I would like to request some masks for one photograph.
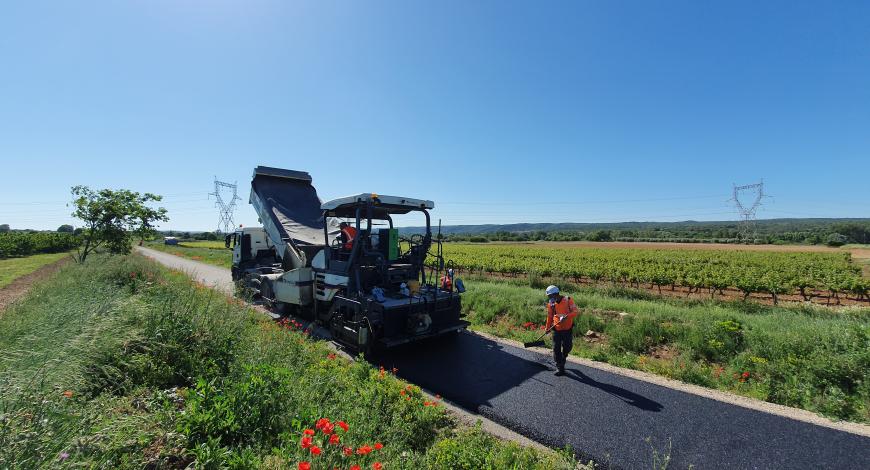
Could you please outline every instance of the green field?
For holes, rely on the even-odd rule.
[[[652,295],[625,289],[601,289],[562,285],[582,310],[575,324],[573,354],[622,367],[643,370],[675,379],[820,413],[834,418],[867,423],[870,419],[870,308],[851,307],[835,310],[821,306],[802,305],[779,307],[736,301],[730,302],[656,298]],[[463,306],[474,329],[521,341],[537,339],[545,320],[543,284],[529,287],[527,280],[495,281],[473,276],[464,280],[468,290],[463,296]]]
[[[177,245],[166,245],[160,240],[159,242],[150,242],[146,244],[147,247],[186,258],[226,268],[230,268],[232,263],[232,251],[226,248],[224,241],[203,241],[181,242]]]
[[[18,258],[0,259],[0,288],[4,287],[12,282],[16,279],[31,273],[46,265],[53,263],[69,256],[69,253],[51,253],[49,254],[41,254]]]
[[[292,323],[281,325],[208,288],[198,286],[181,273],[170,272],[141,257],[95,255],[86,265],[70,264],[45,283],[35,286],[29,297],[5,311],[0,322],[0,468],[239,468],[297,469],[303,461],[318,469],[357,464],[369,469],[381,462],[384,468],[465,469],[494,468],[571,469],[576,465],[570,452],[539,451],[496,439],[477,428],[460,427],[446,412],[438,399],[426,396],[418,388],[362,361],[348,361],[297,329]],[[321,418],[330,419],[329,432],[338,435],[339,444],[329,444]],[[300,445],[310,428],[317,453]],[[344,456],[344,445],[350,449],[351,457]]]
[[[506,244],[444,244],[444,258],[453,261],[459,270],[508,275],[532,274],[581,281],[616,283],[633,287],[656,287],[660,293],[663,289],[682,287],[698,292],[704,290],[712,295],[731,289],[739,291],[745,298],[752,294],[769,294],[775,303],[780,295],[800,293],[806,301],[813,296],[833,297],[839,301],[840,295],[848,295],[860,300],[870,301],[870,279],[862,277],[861,266],[853,262],[848,252],[755,251],[735,249],[725,250],[670,248],[625,248]]]

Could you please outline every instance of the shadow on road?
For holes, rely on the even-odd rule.
[[[476,410],[482,406],[489,406],[491,399],[518,386],[546,369],[544,364],[523,359],[505,351],[502,344],[468,333],[461,333],[451,338],[437,338],[384,351],[372,361],[375,365],[398,369],[397,374],[403,378],[442,395],[465,408]]]
[[[474,334],[463,332],[452,338],[438,338],[385,351],[371,361],[375,365],[398,369],[397,374],[403,378],[442,395],[461,406],[471,410],[492,406],[491,400],[504,394],[518,392],[517,388],[526,387],[538,393],[558,387],[559,381],[552,377],[545,357],[537,353],[502,344]],[[627,404],[644,410],[658,412],[664,408],[661,404],[619,387],[592,379],[577,369],[569,369],[571,379],[606,392]]]
[[[566,377],[573,379],[585,384],[599,389],[619,399],[627,404],[641,409],[647,411],[658,412],[662,410],[663,406],[657,402],[620,387],[605,383],[596,381],[590,377],[585,375],[579,369],[566,368]]]

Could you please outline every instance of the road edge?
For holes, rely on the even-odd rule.
[[[720,390],[708,388],[671,379],[647,372],[617,367],[607,363],[592,360],[571,355],[566,359],[570,362],[653,384],[690,394],[741,407],[836,430],[865,437],[870,437],[870,425],[845,421],[835,421],[810,411],[764,401]],[[484,332],[469,330],[469,333],[474,334],[495,342],[548,355],[552,353],[550,349],[538,347],[525,348],[521,342],[492,335]]]

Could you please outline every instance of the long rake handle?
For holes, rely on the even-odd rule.
[[[543,333],[536,341],[528,343],[524,343],[524,345],[527,344],[531,345],[539,342],[548,334],[559,324],[560,324],[562,320],[560,320],[556,322]]]

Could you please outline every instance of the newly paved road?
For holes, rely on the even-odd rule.
[[[651,468],[654,448],[661,453],[671,446],[669,468],[725,469],[818,468],[845,469],[870,469],[870,438],[741,407],[601,370],[569,363],[567,377],[554,377],[546,355],[497,342],[472,333],[464,333],[449,341],[429,341],[389,351],[376,360],[381,365],[398,368],[398,375],[466,408],[551,447],[571,446],[581,458],[590,458],[612,468]],[[229,279],[228,271],[147,249],[146,254],[175,268],[194,273],[202,283],[220,285]]]

